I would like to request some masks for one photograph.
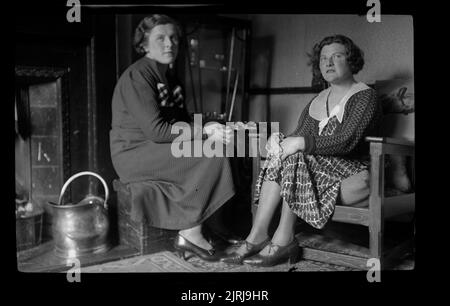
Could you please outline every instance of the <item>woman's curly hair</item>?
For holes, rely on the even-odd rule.
[[[179,39],[182,35],[181,27],[175,20],[170,17],[166,15],[158,14],[153,14],[155,15],[148,16],[142,19],[137,26],[135,30],[133,42],[133,46],[136,52],[140,55],[145,55],[146,52],[143,46],[148,42],[148,38],[150,33],[152,29],[158,25],[170,24],[174,25]]]
[[[364,54],[362,50],[349,38],[343,35],[334,35],[323,38],[323,40],[316,44],[314,46],[311,54],[308,54],[310,60],[308,64],[312,66],[312,72],[313,76],[312,85],[313,87],[328,88],[328,83],[323,77],[320,70],[320,57],[321,51],[324,46],[329,45],[333,43],[337,43],[341,44],[345,47],[346,51],[346,55],[347,61],[349,65],[350,71],[354,74],[358,73],[363,68],[364,64]]]

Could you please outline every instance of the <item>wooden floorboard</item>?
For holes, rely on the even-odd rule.
[[[330,263],[337,265],[349,267],[362,270],[366,270],[367,268],[366,264],[368,259],[366,258],[359,257],[336,253],[316,249],[305,247],[302,250],[302,258],[308,260]]]

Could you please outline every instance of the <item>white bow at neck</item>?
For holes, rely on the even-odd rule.
[[[326,107],[327,99],[331,91],[331,87],[328,88],[319,93],[313,100],[310,105],[309,110],[309,115],[314,119],[319,121],[319,135],[322,133],[323,129],[332,117],[336,116],[339,122],[342,122],[346,104],[350,97],[359,92],[371,88],[365,84],[361,82],[359,82],[352,85],[351,87],[338,104],[330,111],[330,115],[328,117],[327,114]]]

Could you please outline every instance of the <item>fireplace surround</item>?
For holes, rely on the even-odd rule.
[[[20,182],[22,193],[26,191],[27,195],[19,195],[31,202],[36,210],[44,210],[43,223],[45,236],[49,235],[49,227],[51,216],[46,204],[50,201],[55,202],[58,198],[60,189],[64,181],[70,173],[70,144],[69,111],[68,107],[69,99],[67,92],[68,87],[67,68],[28,66],[15,66],[16,137],[15,141],[16,145],[15,159],[16,169],[16,184]]]
[[[20,10],[15,17],[15,95],[16,123],[15,156],[16,194],[19,188],[20,200],[31,200],[33,204],[45,210],[42,221],[42,250],[47,250],[52,241],[51,228],[51,210],[46,203],[49,201],[56,202],[64,182],[73,174],[82,171],[92,171],[100,174],[112,188],[112,182],[116,175],[112,166],[109,149],[110,107],[111,96],[116,80],[116,60],[115,15],[84,15],[83,23],[68,23],[65,18],[65,13],[61,16],[56,12],[46,12],[44,17],[36,11]],[[103,188],[96,179],[81,179],[71,186],[64,196],[64,202],[78,202],[88,193],[103,195]],[[35,252],[35,248],[18,253],[18,258]],[[110,198],[111,207],[114,207],[115,197]]]

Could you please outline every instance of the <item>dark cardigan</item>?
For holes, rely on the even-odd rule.
[[[134,220],[140,220],[145,217],[151,226],[169,229],[186,229],[202,223],[234,195],[234,187],[231,170],[228,159],[221,157],[176,157],[173,153],[173,147],[183,146],[192,147],[202,141],[200,128],[200,138],[194,141],[174,142],[179,135],[170,133],[179,107],[174,107],[173,112],[166,112],[160,105],[160,94],[157,83],[168,85],[166,78],[160,75],[155,61],[144,57],[126,69],[118,81],[112,98],[112,128],[110,133],[111,156],[114,167],[122,182],[127,183],[131,193],[132,209],[131,215]]]
[[[319,121],[312,118],[309,114],[309,108],[312,102],[309,102],[301,114],[298,125],[294,132],[288,136],[303,136],[305,140],[305,154],[332,155],[364,156],[368,154],[368,146],[364,139],[365,136],[377,136],[379,122],[381,118],[381,109],[380,105],[377,101],[377,96],[375,90],[371,89],[367,89],[358,92],[351,96],[345,107],[345,111],[342,123],[333,135],[327,136],[321,136],[318,134],[319,128]]]

